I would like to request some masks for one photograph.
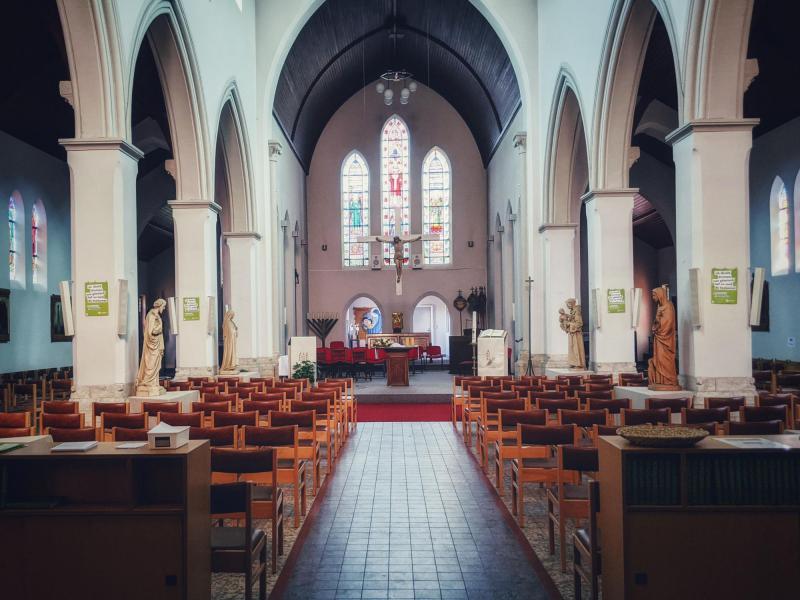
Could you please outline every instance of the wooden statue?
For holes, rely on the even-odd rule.
[[[649,361],[648,367],[649,389],[665,391],[681,390],[678,384],[676,362],[676,314],[674,306],[669,298],[666,285],[652,290],[652,297],[658,306],[652,328],[653,340],[653,356]]]
[[[586,366],[585,353],[583,341],[583,323],[580,305],[577,305],[576,299],[571,298],[566,301],[566,305],[569,312],[566,312],[563,308],[559,309],[559,322],[561,329],[568,335],[568,356],[567,360],[570,368],[584,370]]]
[[[392,312],[392,329],[393,333],[401,333],[403,328],[404,321],[403,312]]]
[[[159,377],[164,351],[163,326],[161,317],[167,302],[162,299],[157,299],[146,316],[143,334],[143,343],[142,354],[136,380],[136,396],[157,396],[163,394],[166,390],[160,386]]]
[[[225,375],[235,374],[239,372],[238,365],[237,346],[238,328],[233,319],[235,315],[234,311],[228,310],[225,314],[222,328],[223,330],[223,353],[222,362],[220,368],[220,374]]]

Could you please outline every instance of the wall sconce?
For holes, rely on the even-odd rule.
[[[467,246],[470,248],[474,247],[474,242],[473,240],[469,240],[467,243]]]
[[[328,247],[327,244],[322,244],[321,248],[324,253],[325,250],[326,252]]]

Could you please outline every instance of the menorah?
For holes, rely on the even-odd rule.
[[[312,330],[322,341],[322,347],[326,347],[326,339],[338,321],[338,313],[316,312],[318,313],[307,313],[307,324]]]

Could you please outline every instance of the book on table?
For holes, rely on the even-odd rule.
[[[0,453],[8,452],[17,448],[24,447],[24,443],[12,442],[7,443],[0,443]]]
[[[94,448],[98,445],[98,441],[86,441],[84,442],[64,442],[52,447],[51,452],[85,452]]]

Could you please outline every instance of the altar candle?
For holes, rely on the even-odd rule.
[[[477,315],[476,311],[473,311],[472,324],[472,343],[475,344],[477,339]]]

